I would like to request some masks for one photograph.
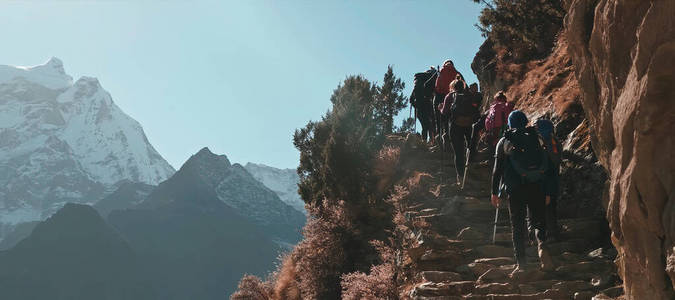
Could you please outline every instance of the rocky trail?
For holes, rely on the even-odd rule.
[[[527,246],[528,264],[525,272],[510,276],[515,266],[507,204],[502,201],[496,233],[496,242],[492,242],[495,208],[490,204],[489,195],[490,168],[487,163],[487,156],[482,163],[472,164],[464,191],[455,182],[455,170],[450,155],[421,146],[411,151],[414,162],[407,162],[415,170],[409,173],[407,196],[403,197],[398,210],[405,220],[400,223],[398,232],[403,238],[402,252],[407,254],[400,264],[407,270],[407,283],[401,291],[401,298],[425,300],[486,299],[621,299],[623,289],[614,262],[616,251],[609,241],[609,230],[603,218],[563,218],[559,220],[560,238],[548,245],[555,264],[555,271],[547,272],[541,271],[535,245]]]

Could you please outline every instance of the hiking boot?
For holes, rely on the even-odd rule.
[[[547,272],[553,271],[555,267],[554,264],[553,260],[550,254],[550,252],[547,246],[543,244],[540,243],[538,246],[538,255],[540,260],[541,266],[541,270]]]
[[[460,175],[457,175],[456,180],[457,178],[457,185],[460,186],[461,186],[462,182],[461,179],[462,179]]]

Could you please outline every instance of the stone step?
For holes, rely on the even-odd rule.
[[[421,299],[418,297],[427,297],[450,296],[460,296],[468,294],[472,292],[475,288],[475,282],[471,281],[456,281],[454,282],[442,283],[426,282],[418,285],[413,288],[410,295],[414,299]]]
[[[507,282],[508,283],[494,283],[478,284],[475,288],[473,293],[478,295],[497,294],[515,294],[520,292],[519,288],[515,285]]]
[[[464,299],[471,300],[539,300],[543,299],[560,300],[569,300],[571,296],[564,292],[552,289],[543,292],[532,294],[520,294],[516,293],[512,294],[489,294],[485,295],[473,294],[465,296]]]
[[[418,280],[422,281],[438,283],[445,282],[462,281],[462,275],[458,273],[446,271],[423,271],[418,274],[419,276]]]

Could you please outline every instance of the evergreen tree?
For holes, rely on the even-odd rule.
[[[382,86],[378,88],[378,93],[375,104],[376,116],[381,127],[381,132],[384,134],[392,134],[394,127],[393,120],[400,110],[406,107],[407,103],[407,97],[403,95],[403,89],[405,88],[405,84],[401,79],[396,77],[393,72],[393,68],[390,64],[384,76],[384,80]]]
[[[415,118],[407,118],[402,121],[401,127],[397,128],[396,127],[396,132],[399,133],[413,132],[416,120]]]
[[[524,58],[529,58],[528,53],[537,56],[544,56],[549,54],[556,40],[558,31],[561,29],[565,13],[561,0],[472,0],[477,3],[483,3],[485,6],[479,18],[479,24],[476,25],[483,35],[497,45],[522,54]]]

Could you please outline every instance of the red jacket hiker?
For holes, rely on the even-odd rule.
[[[435,87],[435,91],[440,94],[445,95],[449,93],[449,87],[450,83],[454,80],[459,73],[455,68],[451,60],[446,60],[440,70],[440,74],[436,79]]]

